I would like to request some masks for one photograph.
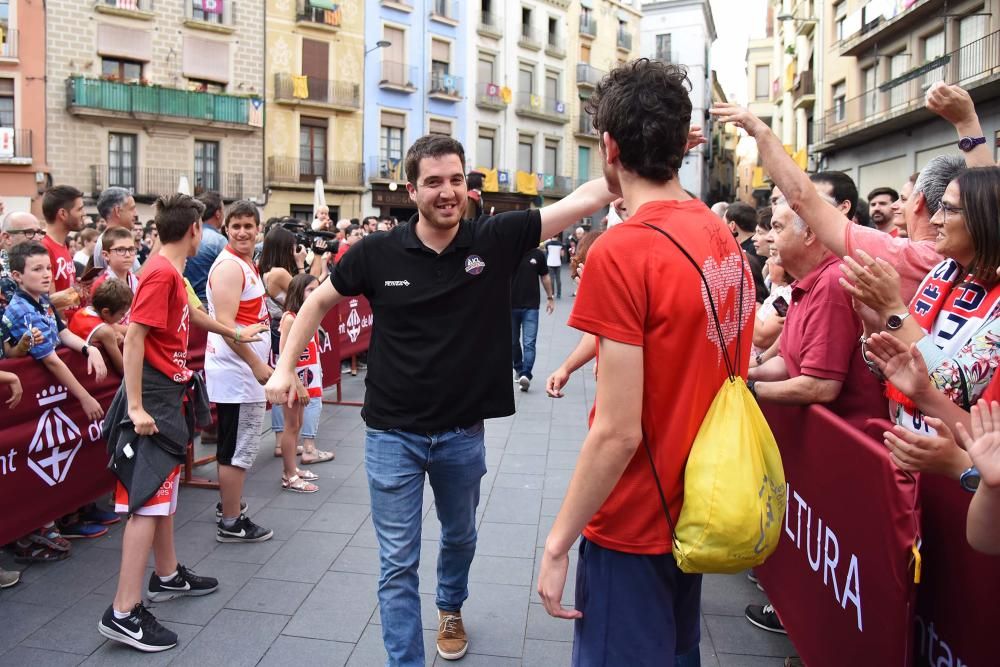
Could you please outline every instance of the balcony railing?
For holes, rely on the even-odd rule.
[[[597,24],[595,19],[586,17],[581,15],[579,26],[579,33],[584,36],[596,37],[597,33]]]
[[[406,178],[404,168],[402,155],[397,157],[369,156],[367,167],[368,180],[387,180],[399,182],[405,182]]]
[[[98,115],[106,115],[98,112],[115,112],[137,116],[155,117],[161,119],[175,119],[185,123],[200,122],[223,123],[233,126],[245,126],[248,130],[249,98],[220,94],[197,92],[158,86],[153,86],[74,76],[67,80],[67,107],[71,113]]]
[[[455,100],[461,99],[463,92],[463,81],[462,77],[440,72],[432,72],[430,79],[430,83],[429,94],[433,96]]]
[[[503,32],[503,28],[501,18],[495,14],[488,12],[481,12],[478,28],[478,32],[491,36],[498,37],[502,36]]]
[[[815,95],[814,77],[812,70],[808,69],[800,72],[796,75],[793,85],[792,91],[793,103],[797,105],[806,98]]]
[[[1000,30],[984,37],[882,84],[825,111],[819,129],[820,142],[830,142],[923,108],[926,91],[933,82],[941,80],[970,89],[1000,77]]]
[[[569,195],[573,190],[573,180],[571,177],[546,174],[542,174],[542,180],[543,186],[540,190],[540,194],[559,197]]]
[[[409,66],[404,63],[383,60],[382,63],[382,75],[379,83],[380,87],[389,88],[411,92],[416,91],[417,73],[417,66]]]
[[[341,27],[342,23],[342,12],[339,4],[333,4],[334,9],[329,9],[329,7],[319,6],[324,3],[318,3],[314,4],[311,0],[298,0],[296,16],[296,21],[300,23],[312,24],[318,27],[330,28],[335,29]]]
[[[33,155],[32,146],[32,131],[28,129],[16,129],[10,130],[0,129],[0,164],[31,164]]]
[[[496,110],[502,110],[506,106],[501,96],[501,85],[490,82],[479,82],[476,88],[476,104],[481,107]]]
[[[106,7],[119,10],[135,12],[153,12],[152,0],[97,0],[97,7]]]
[[[112,186],[125,188],[138,198],[150,200],[165,194],[175,193],[182,177],[187,179],[192,186],[196,195],[209,190],[218,191],[225,200],[244,199],[243,174],[238,172],[229,172],[197,175],[193,170],[182,170],[162,168],[151,168],[117,169],[101,163],[100,165],[90,165],[92,184],[92,191],[95,195]]]
[[[546,54],[555,57],[564,57],[566,52],[563,40],[558,34],[548,32],[545,47]]]
[[[522,24],[521,31],[519,36],[518,45],[525,49],[536,50],[540,50],[542,46],[541,41],[536,31],[530,25]]]
[[[632,49],[632,44],[633,40],[632,35],[629,31],[619,29],[617,33],[617,46],[619,49],[630,50]]]
[[[5,58],[17,58],[18,54],[19,32],[15,28],[4,32],[0,29],[2,40],[0,43],[0,57]]]
[[[578,118],[576,125],[575,134],[582,135],[589,137],[598,138],[599,134],[593,125],[593,118],[584,112]]]
[[[460,9],[457,0],[431,0],[430,7],[429,17],[433,20],[454,24],[458,22]]]
[[[576,80],[579,87],[595,87],[607,73],[588,64],[584,63],[578,63],[576,69]]]
[[[541,96],[526,92],[519,92],[516,99],[515,112],[519,115],[537,118],[562,123],[568,122],[568,110],[565,102],[552,98]]]
[[[310,103],[355,109],[360,109],[361,92],[359,84],[341,81],[332,81],[315,77],[305,77],[304,81],[300,79],[296,88],[296,76],[285,73],[276,73],[275,78],[275,101],[298,103]]]
[[[317,177],[323,178],[326,185],[336,185],[352,187],[360,187],[363,183],[363,164],[359,162],[312,160],[308,158],[300,158],[281,156],[273,156],[268,158],[267,167],[267,178],[269,183],[284,183],[313,182]]]
[[[213,24],[220,26],[232,27],[235,23],[234,10],[235,3],[231,1],[214,3],[209,0],[185,0],[185,19],[192,21]]]

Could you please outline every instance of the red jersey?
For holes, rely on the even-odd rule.
[[[187,366],[189,333],[190,329],[188,296],[182,276],[164,256],[156,255],[148,260],[134,297],[130,314],[131,322],[149,327],[144,346],[145,360],[154,368],[179,383],[187,383],[193,372]]]
[[[76,285],[76,270],[72,255],[66,246],[55,241],[46,234],[42,239],[42,243],[47,249],[52,264],[53,292],[59,292]]]
[[[76,311],[71,319],[68,326],[69,330],[81,338],[88,344],[90,344],[93,333],[98,329],[106,324],[98,314],[93,310],[92,306],[87,306]]]
[[[727,376],[722,356],[723,345],[732,359],[739,359],[739,373],[745,378],[749,361],[755,301],[754,284],[741,250],[723,222],[698,200],[648,202],[625,221],[604,233],[591,248],[569,323],[573,327],[604,338],[642,348],[644,369],[641,425],[675,522],[682,506],[684,472],[690,449],[711,404]],[[672,551],[669,531],[646,452],[640,447],[606,501],[586,526],[584,536],[603,547],[628,553],[660,554]],[[723,334],[720,340],[702,281],[686,257],[667,239],[642,223],[652,224],[668,232],[698,262],[711,287]]]

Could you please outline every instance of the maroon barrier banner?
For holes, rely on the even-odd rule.
[[[800,656],[808,667],[855,665],[910,666],[912,658],[911,641],[915,588],[910,562],[912,545],[918,534],[919,517],[916,482],[893,465],[884,446],[821,407],[790,407],[766,405],[763,409],[781,450],[787,486],[788,507],[778,548],[765,565],[755,570]]]
[[[339,307],[327,312],[321,323],[319,354],[323,375],[323,388],[340,383],[341,366],[340,337],[338,332],[340,324],[340,311]]]
[[[340,318],[339,329],[341,359],[346,359],[366,351],[369,347],[373,322],[373,315],[369,302],[362,296],[345,298],[339,305]]]
[[[972,495],[962,489],[956,481],[942,476],[925,474],[920,477],[919,490],[922,507],[922,577],[918,592],[914,639],[915,664],[920,666],[945,667],[996,665],[1000,660],[1000,635],[997,631],[997,620],[1000,615],[1000,557],[980,554],[968,545],[966,537],[966,517]]]

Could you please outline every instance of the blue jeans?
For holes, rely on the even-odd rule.
[[[517,375],[532,379],[532,371],[536,354],[536,343],[539,319],[539,309],[513,308],[511,317],[512,325],[512,352],[513,368]],[[522,329],[523,331],[523,353],[522,350]]]
[[[304,409],[303,416],[303,423],[300,435],[303,438],[315,439],[318,430],[318,426],[322,411],[322,397],[313,397]],[[276,434],[284,431],[284,419],[283,410],[279,407],[272,407],[271,422],[272,420],[272,431]]]
[[[441,525],[440,552],[437,565],[438,583],[436,597],[437,608],[447,611],[459,611],[468,595],[468,574],[475,552],[477,536],[475,517],[480,497],[480,480],[486,472],[484,430],[482,420],[467,428],[457,428],[430,434],[419,434],[396,429],[385,431],[368,428],[366,432],[365,462],[371,498],[372,518],[379,546],[380,572],[378,593],[383,639],[390,667],[424,666],[424,653],[418,585],[418,568],[420,556],[423,488],[426,473],[433,490],[437,515]]]

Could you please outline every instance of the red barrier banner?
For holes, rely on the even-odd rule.
[[[340,322],[340,307],[329,310],[321,322],[320,329],[320,340],[319,351],[323,377],[323,384],[324,388],[340,383],[341,365],[340,336],[339,332]]]
[[[801,658],[808,667],[867,665],[910,667],[912,658],[911,643],[915,598],[914,574],[910,565],[911,548],[918,536],[919,516],[916,481],[893,465],[884,446],[821,407],[793,407],[766,405],[763,409],[781,450],[788,491],[784,530],[776,552],[756,572]]]
[[[947,667],[994,665],[1000,662],[1000,635],[996,630],[1000,601],[1000,557],[981,554],[969,547],[966,537],[966,517],[972,495],[962,489],[956,481],[942,476],[925,474],[919,480],[919,492],[922,505],[922,577],[918,592],[914,639],[915,664],[922,666]]]
[[[348,297],[339,304],[340,320],[339,327],[341,359],[346,359],[367,351],[369,347],[373,322],[373,315],[369,302],[362,296]]]

